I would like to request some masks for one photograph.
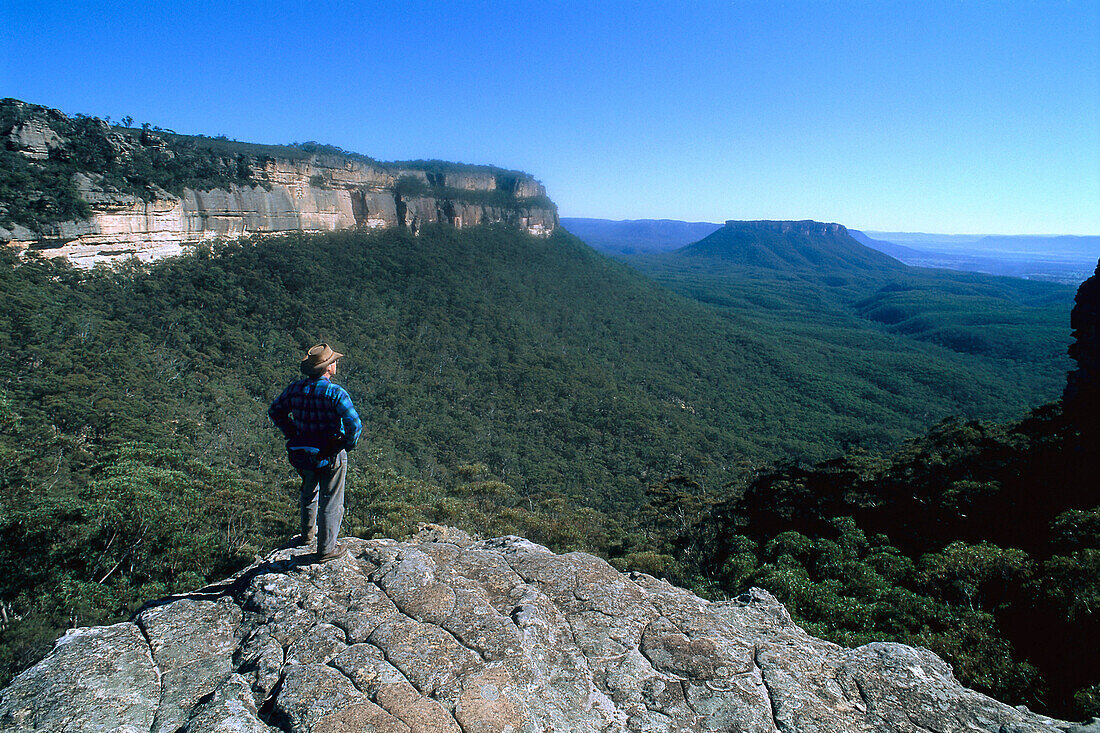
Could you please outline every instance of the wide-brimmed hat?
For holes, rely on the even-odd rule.
[[[323,373],[328,366],[344,355],[330,348],[327,344],[322,343],[311,347],[307,352],[306,357],[301,361],[300,369],[303,374],[313,376],[317,376]]]

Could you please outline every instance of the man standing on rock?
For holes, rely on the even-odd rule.
[[[306,377],[291,384],[270,405],[269,416],[285,436],[289,461],[301,477],[300,502],[301,532],[298,539],[300,546],[309,545],[316,537],[317,545],[316,559],[322,563],[347,555],[347,545],[336,544],[344,511],[344,492],[348,451],[355,447],[361,434],[362,424],[348,393],[330,380],[337,372],[337,360],[343,356],[323,343],[310,347],[299,368]]]

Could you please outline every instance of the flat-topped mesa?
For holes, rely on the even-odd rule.
[[[1006,705],[958,685],[947,664],[926,650],[890,643],[871,643],[852,650],[807,635],[771,595],[756,589],[731,602],[712,603],[646,574],[618,572],[599,558],[581,553],[559,555],[517,536],[477,541],[456,529],[428,526],[410,541],[348,539],[350,555],[321,566],[304,550],[280,550],[218,585],[150,604],[129,623],[70,631],[47,657],[0,691],[0,730],[97,730],[279,733],[364,730],[410,733],[585,731],[611,733],[673,731],[999,731],[1025,733],[1089,730]]]
[[[64,256],[82,267],[131,255],[147,260],[175,255],[206,239],[297,231],[318,232],[365,228],[401,227],[417,233],[422,225],[440,223],[461,227],[500,222],[545,237],[558,225],[557,213],[543,186],[529,174],[494,167],[432,161],[385,163],[322,145],[268,146],[211,138],[176,135],[170,131],[113,127],[103,121],[79,116],[70,118],[58,111],[9,99],[0,101],[0,148],[6,173],[34,183],[13,200],[0,200],[0,242],[41,251],[46,256]]]
[[[762,220],[748,221],[728,220],[724,223],[727,228],[744,229],[754,229],[785,234],[793,233],[800,234],[847,234],[847,228],[837,223],[824,223],[811,220],[793,221],[784,221]]]

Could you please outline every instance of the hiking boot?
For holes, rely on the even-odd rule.
[[[338,543],[329,553],[321,554],[320,552],[316,553],[316,561],[322,563],[326,563],[343,557],[348,554],[348,548],[346,544]]]

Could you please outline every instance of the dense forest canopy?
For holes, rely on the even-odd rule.
[[[222,576],[293,534],[295,483],[265,405],[293,377],[302,348],[324,339],[346,354],[339,378],[355,398],[367,428],[365,445],[352,459],[345,531],[367,537],[406,535],[420,521],[446,522],[487,534],[516,533],[561,549],[596,551],[619,565],[659,573],[718,597],[752,581],[777,591],[803,621],[840,640],[855,640],[853,621],[841,613],[832,628],[798,592],[846,598],[832,576],[770,572],[783,556],[806,561],[816,550],[774,545],[767,512],[744,520],[744,506],[766,486],[796,484],[775,461],[874,460],[878,471],[895,459],[869,457],[949,416],[1004,419],[1057,396],[1065,368],[1066,327],[1053,325],[1053,310],[1069,313],[1061,294],[1047,290],[1028,303],[990,291],[984,295],[1020,319],[1033,307],[1035,338],[1005,349],[959,349],[859,314],[850,296],[890,297],[889,282],[826,284],[785,277],[698,280],[711,297],[684,298],[595,253],[563,231],[544,241],[506,228],[458,229],[428,226],[418,238],[400,231],[301,235],[228,243],[155,265],[76,271],[63,262],[3,253],[0,279],[0,447],[2,664],[7,676],[34,660],[65,625],[110,622],[151,598]],[[1042,678],[980,599],[972,625],[953,624],[959,602],[947,581],[914,586],[923,555],[949,552],[950,542],[920,548],[876,525],[874,535],[846,503],[815,507],[822,521],[792,531],[792,547],[827,539],[862,562],[860,531],[897,556],[898,573],[879,575],[890,591],[877,612],[900,620],[866,627],[885,638],[920,640],[955,662],[964,681],[1037,706],[1050,701],[1026,696],[1028,683]],[[1076,557],[1041,544],[1008,556],[1010,566],[1060,561],[1072,575]],[[950,326],[993,344],[1000,329],[1026,325],[955,320]],[[906,616],[889,605],[909,603],[907,592],[928,597]],[[1033,519],[1066,527],[1061,506]],[[972,501],[986,489],[957,489],[951,501]],[[936,291],[938,303],[950,303],[950,289]],[[959,639],[950,629],[981,630]],[[682,269],[674,288],[691,280]]]
[[[1042,384],[1041,391],[1029,394],[1029,405],[1043,403],[1057,394],[1070,363],[1065,354],[1069,335],[1068,314],[1072,305],[1074,289],[1065,285],[972,273],[911,267],[862,245],[843,230],[829,233],[778,232],[767,229],[768,222],[731,222],[703,240],[668,253],[623,258],[629,264],[674,291],[713,306],[731,318],[757,317],[762,327],[826,333],[831,329],[875,329],[910,340],[930,343],[961,354],[994,358],[1018,373],[1004,376],[1015,383]]]

